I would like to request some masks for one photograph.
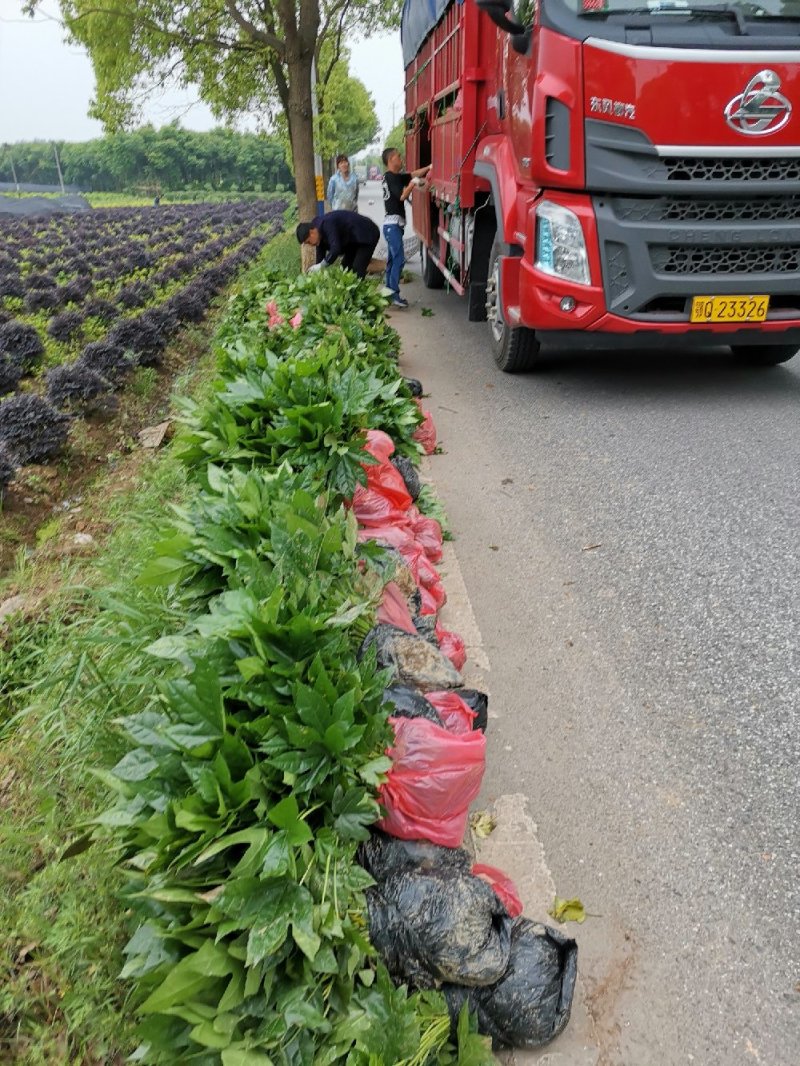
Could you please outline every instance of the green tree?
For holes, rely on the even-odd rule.
[[[405,153],[405,119],[403,116],[388,133],[384,140],[384,147],[392,147],[398,150],[404,157]]]
[[[318,86],[320,152],[324,158],[329,158],[341,152],[350,156],[362,150],[378,136],[379,124],[373,99],[361,81],[349,74],[347,57],[343,56],[335,65],[326,84]]]
[[[111,131],[131,124],[144,89],[172,81],[195,86],[217,116],[227,121],[243,114],[260,115],[267,123],[282,109],[286,119],[301,215],[309,213],[315,205],[312,114],[312,65],[319,67],[325,45],[332,49],[326,65],[332,70],[338,60],[345,39],[356,34],[365,35],[398,22],[402,0],[232,0],[185,0],[179,5],[160,0],[59,0],[62,16],[72,39],[86,47],[92,60],[96,79],[96,93],[91,112]],[[42,0],[27,0],[26,11],[35,12]],[[325,84],[327,70],[322,71],[319,79]]]
[[[349,71],[349,52],[343,48],[337,61],[331,64],[326,63],[331,48],[327,46],[322,50],[322,59],[317,83],[318,117],[316,129],[316,142],[327,176],[332,171],[335,155],[342,153],[352,156],[372,142],[378,136],[379,124],[373,98],[359,79],[352,77]],[[276,129],[288,151],[290,147],[286,118],[282,115],[276,118]]]
[[[87,191],[117,192],[156,188],[171,190],[210,188],[225,190],[274,190],[279,183],[285,187],[291,185],[291,173],[286,162],[284,146],[277,136],[238,132],[222,128],[202,133],[185,130],[175,122],[156,131],[150,125],[130,132],[122,132],[80,143],[57,142],[65,183]],[[7,151],[0,150],[0,181],[12,181],[10,161],[13,157],[18,180],[56,185],[58,181],[52,142],[34,141],[10,145]]]

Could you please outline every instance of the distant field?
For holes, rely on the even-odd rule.
[[[219,192],[199,190],[181,190],[160,194],[160,204],[199,203],[220,203],[261,200],[270,201],[291,201],[294,197],[294,193],[278,192]],[[81,196],[94,207],[129,207],[153,205],[154,196],[130,193],[102,192],[91,192],[87,193],[65,193],[69,197]],[[9,190],[4,190],[3,196],[17,196],[22,199],[34,197],[52,199],[61,197],[61,192],[22,192],[16,194]]]
[[[104,406],[138,368],[160,368],[166,347],[184,325],[201,322],[213,301],[283,227],[286,201],[245,203],[110,207],[68,215],[0,216],[0,397],[9,396],[0,403],[0,493],[19,467],[57,457],[63,450],[70,420]],[[52,431],[40,447],[32,439],[49,425]]]

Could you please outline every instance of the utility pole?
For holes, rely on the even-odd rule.
[[[324,211],[324,184],[321,153],[319,151],[318,113],[316,58],[312,59],[311,76],[312,108],[312,117],[314,136],[314,145],[315,151],[314,158],[315,184],[318,215],[322,215]]]
[[[65,195],[65,190],[58,152],[56,143],[53,144],[56,165],[59,178],[60,186],[62,195]]]

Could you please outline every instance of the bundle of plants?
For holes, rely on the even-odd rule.
[[[357,651],[374,618],[385,576],[384,549],[358,544],[356,516],[343,502],[364,477],[364,429],[386,422],[410,455],[418,413],[390,358],[391,333],[374,327],[385,349],[347,340],[362,327],[346,320],[359,302],[345,276],[318,280],[327,297],[317,302],[306,279],[282,293],[289,304],[305,301],[302,321],[258,341],[243,307],[259,306],[244,296],[220,333],[220,378],[208,402],[188,404],[177,452],[190,467],[194,488],[156,545],[140,583],[164,586],[172,608],[165,616],[186,618],[149,647],[151,687],[140,709],[120,721],[133,746],[107,776],[119,799],[101,818],[130,878],[126,903],[135,921],[123,976],[135,982],[135,1001],[143,1019],[137,1061],[148,1063],[200,1062],[398,1066],[494,1062],[485,1039],[478,1036],[465,1008],[453,1043],[446,1001],[437,993],[396,989],[368,940],[365,893],[373,880],[356,861],[356,851],[382,813],[376,796],[390,765],[384,753],[391,739],[383,693],[388,679],[371,653],[359,660]]]

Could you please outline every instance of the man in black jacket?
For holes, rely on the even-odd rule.
[[[309,269],[315,271],[331,265],[340,257],[344,268],[351,270],[360,277],[364,278],[380,237],[379,228],[371,219],[354,211],[338,210],[317,217],[310,222],[301,222],[295,230],[299,243],[314,246],[316,250],[316,264]]]

